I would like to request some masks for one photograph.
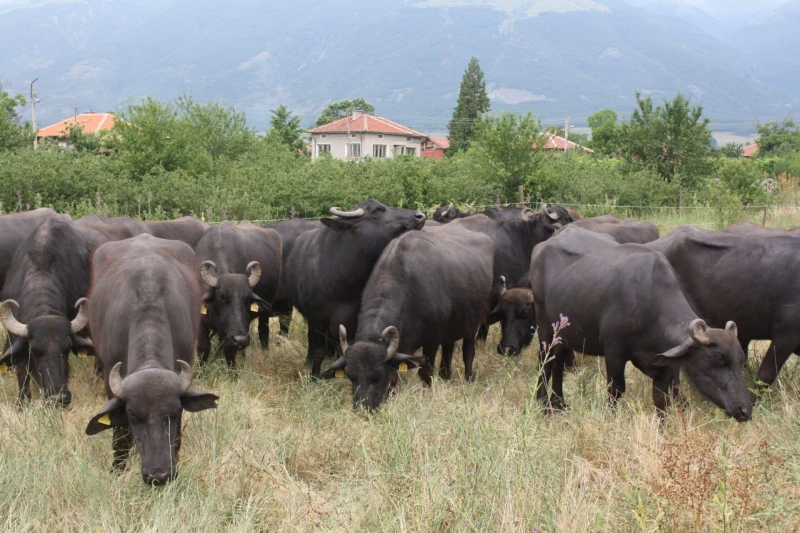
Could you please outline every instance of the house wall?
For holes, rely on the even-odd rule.
[[[343,133],[312,134],[312,151],[313,157],[319,157],[319,145],[330,145],[331,156],[341,159],[348,159],[348,143],[361,143],[361,158],[368,157],[373,157],[375,145],[385,145],[386,158],[391,158],[400,155],[400,151],[406,148],[413,148],[415,156],[420,157],[422,150],[422,138],[397,135],[369,133],[356,133],[349,134]]]

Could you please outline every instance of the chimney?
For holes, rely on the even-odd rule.
[[[352,112],[352,117],[353,119],[357,119],[362,116],[363,112],[361,110],[355,109]]]

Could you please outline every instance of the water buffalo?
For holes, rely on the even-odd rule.
[[[41,222],[51,217],[57,216],[56,212],[47,208],[41,208],[30,211],[22,212],[5,215],[0,216],[0,288],[2,288],[4,283],[7,272],[11,264],[12,256],[17,247]]]
[[[771,386],[791,353],[800,353],[800,283],[797,273],[800,268],[800,236],[791,233],[766,230],[746,235],[701,230],[690,226],[680,226],[658,240],[647,245],[665,255],[675,270],[683,288],[696,310],[714,327],[731,318],[740,326],[739,339],[746,353],[750,340],[772,340],[758,372],[759,382]]]
[[[206,361],[210,352],[210,336],[216,334],[221,340],[226,361],[230,367],[235,364],[236,353],[250,344],[249,326],[252,320],[258,319],[259,340],[264,347],[268,346],[269,336],[268,323],[273,301],[278,290],[281,269],[282,247],[280,238],[275,230],[258,227],[250,223],[242,223],[237,226],[230,222],[224,222],[207,230],[196,246],[196,255],[200,264],[200,276],[205,286],[204,305],[198,344],[198,352],[202,362]]]
[[[179,219],[162,221],[143,221],[127,217],[113,217],[103,220],[108,224],[114,226],[120,226],[127,229],[131,236],[149,234],[159,238],[184,242],[192,247],[196,246],[209,225],[194,217],[186,216]]]
[[[422,212],[399,208],[390,208],[374,200],[367,200],[358,204],[353,211],[345,212],[330,208],[335,217],[322,219],[321,227],[301,234],[296,240],[294,249],[289,256],[284,279],[289,299],[308,321],[308,359],[312,365],[312,376],[319,377],[323,358],[335,353],[340,323],[352,333],[356,331],[362,292],[374,265],[390,241],[407,231],[423,228],[426,218]]]
[[[661,414],[668,405],[668,393],[677,391],[680,366],[703,394],[724,410],[727,415],[742,421],[750,419],[752,407],[742,376],[741,364],[746,358],[737,339],[737,325],[729,320],[723,329],[708,327],[689,305],[673,269],[663,255],[644,245],[616,243],[612,238],[577,227],[569,227],[537,248],[531,258],[531,279],[540,339],[549,350],[541,350],[542,357],[554,356],[553,385],[554,402],[562,401],[563,356],[566,349],[578,350],[590,355],[604,355],[610,394],[615,401],[625,392],[625,367],[628,360],[653,380],[653,401]],[[550,362],[546,362],[538,394],[541,399],[546,399]],[[552,324],[559,326],[557,342]]]
[[[200,325],[201,291],[197,277],[195,255],[188,244],[141,235],[134,238],[102,245],[94,254],[89,320],[98,355],[103,361],[105,389],[108,401],[88,423],[85,433],[92,435],[113,428],[114,469],[124,469],[133,443],[141,456],[141,473],[146,484],[161,484],[174,479],[180,444],[182,411],[195,412],[215,407],[219,396],[192,388],[194,348]]]
[[[766,227],[744,221],[727,227],[721,230],[723,232],[746,236],[767,236],[793,234],[794,235],[800,235],[800,228],[780,229],[782,228]]]
[[[289,334],[289,328],[291,321],[293,306],[288,297],[284,279],[289,256],[299,235],[306,232],[320,227],[321,223],[316,220],[292,219],[281,221],[267,226],[276,231],[280,237],[282,245],[282,263],[281,282],[277,294],[273,303],[271,316],[279,316],[280,333],[285,336]]]
[[[659,234],[657,226],[651,222],[631,219],[621,220],[611,215],[598,216],[600,217],[583,218],[574,222],[577,226],[596,232],[608,234],[617,242],[621,244],[628,243],[634,243],[645,244],[659,238]]]
[[[1,296],[4,302],[0,308],[0,317],[11,335],[11,344],[0,360],[1,367],[15,366],[19,385],[19,403],[23,403],[31,398],[30,383],[31,376],[41,389],[43,398],[61,405],[70,404],[72,396],[68,386],[70,352],[86,355],[94,353],[92,344],[80,335],[88,320],[83,303],[89,288],[89,273],[90,251],[86,241],[70,220],[62,217],[49,217],[24,239],[12,256],[11,264]]]
[[[463,211],[455,207],[452,202],[447,206],[441,206],[435,210],[432,216],[432,220],[439,223],[444,224],[456,219],[466,217],[472,215],[472,206],[466,205]]]
[[[439,375],[445,379],[450,379],[453,344],[463,338],[463,356],[466,380],[472,380],[476,332],[488,312],[488,301],[492,286],[493,242],[485,235],[467,230],[453,223],[432,231],[406,233],[388,245],[375,266],[364,290],[355,341],[348,346],[346,327],[340,325],[340,339],[343,356],[325,372],[324,377],[333,377],[342,372],[352,381],[354,407],[362,406],[369,410],[376,408],[384,401],[397,380],[398,372],[421,365],[419,376],[430,385],[438,347],[443,346]],[[419,348],[423,350],[424,358],[411,355]]]

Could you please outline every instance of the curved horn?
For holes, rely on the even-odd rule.
[[[349,346],[346,329],[344,325],[340,324],[339,327],[339,337],[341,350],[343,354],[346,352]]]
[[[75,304],[75,308],[79,308],[78,314],[76,316],[71,322],[71,332],[74,334],[79,332],[85,328],[89,321],[87,306],[88,299],[84,297],[79,299]]]
[[[108,380],[109,388],[114,396],[118,398],[123,399],[122,383],[123,381],[120,370],[121,368],[122,362],[118,362],[112,368],[110,372]]]
[[[542,203],[542,212],[547,215],[550,219],[555,221],[559,219],[559,217],[558,213],[552,214],[554,213],[551,213],[546,203]]]
[[[699,318],[694,320],[689,324],[690,335],[693,340],[698,344],[707,345],[711,343],[711,340],[706,333],[708,327],[705,321]]]
[[[451,201],[450,204],[442,212],[442,216],[446,216],[450,211],[453,207],[453,203]]]
[[[738,329],[734,321],[728,321],[725,326],[725,330],[732,334],[734,337],[738,339]]]
[[[505,293],[507,291],[506,282],[505,276],[500,276],[501,288],[500,294],[501,298]]]
[[[211,267],[216,271],[216,265],[213,261],[207,260],[202,263],[200,269],[200,276],[203,282],[210,287],[215,288],[218,286],[218,278],[214,277],[210,272]]]
[[[393,326],[389,326],[384,329],[381,335],[382,340],[389,340],[389,344],[387,348],[387,355],[386,362],[393,358],[396,354],[399,346],[399,334],[397,329]]]
[[[12,307],[18,308],[19,304],[15,300],[9,299],[4,302],[0,308],[0,318],[8,332],[22,338],[28,338],[28,325],[21,323],[13,316]]]
[[[251,261],[247,266],[246,271],[249,277],[248,281],[250,289],[254,287],[258,284],[262,273],[261,264],[257,261]]]
[[[472,206],[468,204],[465,204],[465,206],[464,215],[467,216],[471,215],[472,211]]]
[[[522,219],[526,221],[531,219],[535,214],[535,213],[536,212],[529,208],[524,208],[521,213],[521,215]]]
[[[193,379],[193,370],[189,364],[182,360],[177,360],[178,364],[181,368],[179,375],[181,382],[182,387],[181,394],[186,393],[190,387]]]
[[[363,208],[359,208],[353,211],[342,211],[337,207],[331,207],[330,211],[333,215],[344,218],[357,218],[362,216],[365,214],[365,210]]]

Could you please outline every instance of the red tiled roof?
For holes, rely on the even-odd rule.
[[[755,155],[758,151],[759,147],[757,143],[753,143],[749,145],[742,148],[742,156],[745,157],[751,157]]]
[[[542,131],[541,136],[547,136],[548,138],[544,143],[540,145],[541,148],[555,150],[565,150],[563,149],[571,150],[580,148],[589,153],[593,153],[593,150],[586,147],[583,147],[572,141],[569,141],[562,137]]]
[[[439,137],[427,136],[438,148],[445,149],[449,148],[450,142],[448,138],[444,137]]]
[[[41,129],[37,133],[37,137],[61,137],[67,134],[67,127],[73,124],[77,124],[83,126],[83,133],[96,133],[102,130],[110,130],[114,125],[116,118],[112,113],[102,113],[86,112],[46,127]]]
[[[352,115],[324,125],[308,130],[308,133],[354,133],[363,132],[404,135],[408,136],[425,137],[425,135],[415,130],[406,127],[385,118],[374,115],[363,114],[354,118]]]

